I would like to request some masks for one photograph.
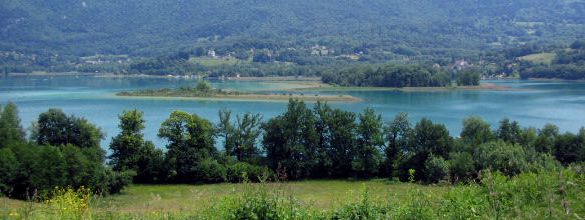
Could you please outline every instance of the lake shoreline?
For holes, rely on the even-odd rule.
[[[502,91],[519,90],[514,88],[506,86],[502,86],[491,83],[484,83],[478,86],[466,86],[444,87],[404,87],[400,88],[396,87],[349,87],[337,86],[319,87],[297,88],[291,89],[297,91],[390,91],[413,92],[436,92],[445,91],[468,90],[483,90]]]

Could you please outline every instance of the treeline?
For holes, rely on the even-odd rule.
[[[104,151],[97,145],[102,136],[100,130],[84,119],[66,115],[58,110],[52,109],[40,115],[30,139],[26,141],[13,105],[9,104],[2,113],[2,153],[0,157],[0,184],[3,194],[22,198],[38,190],[48,190],[55,186],[71,185],[75,187],[84,186],[103,192],[117,192],[132,178],[135,183],[199,183],[280,180],[295,180],[309,178],[396,178],[402,181],[416,181],[425,183],[474,181],[481,178],[479,172],[488,169],[512,176],[528,171],[547,170],[585,161],[585,127],[577,133],[560,133],[558,127],[549,124],[541,129],[520,127],[519,122],[503,119],[495,130],[488,123],[479,117],[465,118],[459,138],[452,136],[444,125],[424,118],[412,125],[406,113],[398,113],[392,121],[383,122],[381,116],[369,108],[358,114],[331,107],[318,101],[312,108],[300,101],[290,100],[286,112],[263,122],[261,115],[249,113],[233,116],[230,110],[220,110],[217,125],[195,114],[175,110],[161,125],[157,135],[167,141],[166,150],[157,148],[143,137],[144,120],[139,110],[124,111],[119,117],[121,133],[112,138],[108,166],[104,166]],[[216,149],[216,143],[222,146],[221,150]]]
[[[496,170],[511,176],[527,171],[552,168],[585,161],[585,129],[581,129],[578,134],[568,133],[561,134],[555,125],[546,125],[543,129],[521,128],[517,122],[503,119],[497,129],[492,130],[489,123],[477,117],[464,119],[462,131],[458,138],[451,136],[445,126],[423,118],[413,126],[405,113],[398,114],[392,121],[383,122],[380,115],[368,108],[359,114],[332,108],[326,104],[318,102],[311,108],[301,101],[290,100],[286,111],[282,114],[263,122],[261,115],[249,113],[233,116],[229,110],[220,110],[218,125],[196,115],[176,110],[161,125],[158,135],[167,141],[166,151],[155,149],[151,143],[144,140],[141,131],[144,125],[141,112],[135,110],[125,112],[120,116],[122,132],[114,138],[110,147],[112,151],[111,162],[115,171],[134,170],[137,174],[135,182],[169,182],[180,183],[238,181],[249,179],[253,181],[276,179],[333,178],[370,178],[374,177],[397,178],[406,182],[411,175],[414,181],[430,183],[442,181],[448,182],[471,181],[476,180],[479,171],[486,169]],[[217,150],[214,145],[217,140],[223,150]]]
[[[439,67],[434,68],[428,67],[424,67],[420,65],[396,65],[388,64],[383,66],[367,65],[363,65],[337,70],[333,70],[327,71],[322,74],[322,82],[343,86],[365,86],[388,87],[442,87],[451,85],[451,74]],[[462,85],[475,84],[479,84],[479,74],[473,73],[477,75],[477,80],[472,82],[466,79],[456,81]]]
[[[106,152],[99,145],[100,141],[104,136],[100,129],[90,123],[86,119],[64,114],[61,110],[51,109],[39,115],[38,119],[32,128],[30,138],[26,138],[24,130],[21,126],[16,105],[9,103],[1,110],[0,119],[0,192],[5,195],[16,198],[38,200],[50,195],[56,186],[86,187],[101,195],[118,192],[126,185],[132,181],[133,174],[129,172],[115,172],[104,164],[106,157]]]

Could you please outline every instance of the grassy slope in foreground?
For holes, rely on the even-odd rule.
[[[226,196],[248,190],[253,185],[260,184],[233,184],[224,183],[220,184],[186,185],[133,185],[125,189],[121,194],[95,199],[90,202],[90,206],[95,215],[111,212],[116,214],[143,215],[149,215],[154,212],[187,215],[195,215],[220,201]],[[302,203],[320,210],[331,210],[339,207],[348,201],[355,200],[366,187],[370,193],[372,200],[381,202],[391,198],[393,201],[403,203],[407,201],[412,191],[419,190],[425,194],[437,198],[443,195],[450,188],[441,186],[428,186],[405,183],[395,183],[384,180],[356,181],[334,180],[311,180],[307,181],[280,183],[267,183],[266,187],[270,190],[280,191],[292,195]],[[31,203],[12,199],[0,198],[0,217],[9,212],[27,209],[30,205],[40,208],[45,204]]]

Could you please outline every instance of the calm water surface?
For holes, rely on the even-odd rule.
[[[146,122],[145,137],[155,142],[158,147],[163,147],[165,143],[155,135],[162,121],[166,119],[172,111],[178,109],[197,114],[214,122],[218,121],[217,111],[222,108],[228,108],[237,114],[247,112],[261,113],[267,119],[281,113],[286,108],[286,102],[249,101],[132,99],[116,97],[115,92],[148,88],[177,87],[196,84],[194,80],[157,78],[113,78],[60,76],[56,77],[42,76],[18,76],[16,77],[0,78],[0,105],[12,100],[18,105],[23,124],[26,128],[43,112],[50,108],[62,108],[66,113],[84,117],[101,127],[107,136],[101,145],[106,148],[112,136],[118,134],[117,117],[123,110],[135,108],[144,111]],[[429,118],[434,121],[446,124],[453,136],[457,136],[460,131],[463,118],[474,115],[482,117],[494,125],[504,117],[519,121],[522,126],[530,126],[541,127],[547,123],[554,123],[564,131],[577,132],[580,127],[585,125],[585,82],[531,81],[509,80],[489,82],[518,89],[507,91],[451,91],[429,92],[374,91],[362,92],[321,92],[328,94],[347,94],[362,98],[364,102],[352,103],[331,103],[332,106],[360,113],[366,107],[374,108],[386,120],[390,120],[398,112],[407,112],[413,122],[423,117]],[[249,81],[212,81],[213,87],[251,91],[258,90],[267,91],[295,87],[284,83],[268,83]]]

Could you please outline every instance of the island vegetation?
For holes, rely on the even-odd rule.
[[[462,132],[455,138],[443,125],[424,118],[412,125],[406,113],[400,113],[392,120],[384,123],[375,111],[368,108],[359,114],[331,108],[327,104],[319,102],[310,107],[298,100],[290,100],[285,113],[263,121],[261,115],[250,113],[235,116],[227,109],[219,111],[219,121],[216,125],[192,112],[175,111],[161,125],[157,135],[167,141],[165,148],[158,148],[143,138],[144,120],[139,110],[124,111],[119,117],[120,133],[112,138],[108,163],[104,161],[105,154],[98,145],[103,136],[96,127],[85,119],[67,115],[54,108],[40,115],[28,139],[20,125],[15,104],[5,105],[0,118],[1,151],[0,158],[0,184],[3,194],[12,198],[39,200],[51,199],[46,203],[33,206],[46,211],[34,212],[3,210],[2,215],[28,215],[35,218],[41,213],[59,218],[69,215],[76,218],[116,216],[120,218],[158,218],[162,217],[228,219],[251,218],[331,219],[366,218],[402,218],[433,219],[447,216],[467,218],[498,218],[553,217],[572,218],[584,215],[585,175],[583,165],[585,158],[585,128],[576,133],[560,133],[558,127],[550,124],[540,129],[522,127],[515,121],[503,118],[495,130],[481,118],[471,117],[464,120]],[[244,182],[240,192],[227,194],[199,212],[156,213],[113,213],[91,212],[89,195],[105,195],[123,190],[129,182],[150,184]],[[322,211],[303,205],[292,194],[286,195],[269,183],[321,178],[330,179],[363,179],[382,178],[398,187],[406,181],[408,199],[390,200],[364,188],[356,198],[349,199],[336,208]],[[438,184],[453,187],[421,189],[417,184]],[[65,212],[54,207],[71,208]]]
[[[117,93],[116,96],[129,97],[138,97],[183,98],[221,99],[244,100],[277,100],[286,101],[292,98],[305,101],[335,101],[352,102],[361,101],[361,99],[348,95],[322,95],[318,94],[310,95],[306,95],[303,93],[294,93],[285,91],[281,93],[262,93],[242,92],[230,90],[216,89],[212,88],[206,81],[200,80],[195,87],[183,87],[176,89],[165,88],[159,89],[150,89]]]

